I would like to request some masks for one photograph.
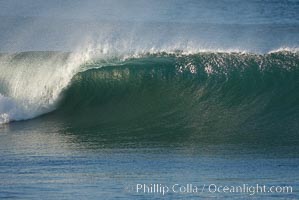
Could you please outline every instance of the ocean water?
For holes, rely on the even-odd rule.
[[[25,0],[21,1],[0,1],[0,198],[9,199],[211,199],[299,199],[299,52],[299,0],[276,1],[240,1],[236,0],[216,1],[170,1],[56,1],[49,2]]]

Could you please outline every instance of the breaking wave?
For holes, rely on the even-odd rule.
[[[101,57],[89,54],[84,54],[52,52],[28,52],[13,54],[2,54],[0,60],[0,123],[29,119],[54,111],[54,115],[62,116],[66,118],[75,118],[93,123],[102,122],[126,123],[130,121],[142,121],[143,126],[168,121],[169,126],[180,124],[189,128],[195,128],[201,131],[206,129],[223,130],[226,126],[228,131],[239,130],[249,126],[253,130],[264,131],[268,129],[292,132],[298,130],[297,120],[299,116],[299,56],[297,51],[276,51],[261,55],[248,53],[220,52],[210,52],[188,53],[175,51],[171,52],[154,52],[122,56],[118,55]]]

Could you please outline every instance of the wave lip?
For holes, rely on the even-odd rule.
[[[67,86],[72,77],[76,74],[80,67],[81,63],[83,63],[87,60],[84,55],[73,53],[47,52],[20,52],[22,53],[10,54],[4,54],[0,55],[0,117],[0,123],[7,123],[11,121],[16,121],[30,119],[45,113],[53,111],[55,108],[62,90]]]

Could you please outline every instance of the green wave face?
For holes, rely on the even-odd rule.
[[[73,78],[70,85],[62,94],[62,98],[53,116],[62,118],[70,122],[78,129],[88,132],[95,132],[116,133],[130,134],[134,137],[141,137],[145,134],[153,139],[164,137],[168,140],[181,137],[188,138],[193,141],[209,142],[213,137],[213,143],[222,142],[227,140],[238,143],[243,142],[257,143],[261,142],[274,143],[290,143],[298,141],[299,119],[299,59],[298,53],[281,52],[263,55],[258,55],[231,53],[204,53],[192,55],[158,54],[129,59],[114,65],[98,68],[99,64],[95,63],[85,65],[89,70],[76,74]]]

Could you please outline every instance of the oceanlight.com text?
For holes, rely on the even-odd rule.
[[[219,194],[223,193],[224,194],[232,193],[246,194],[251,196],[254,195],[266,193],[274,193],[289,194],[293,193],[293,187],[288,185],[280,185],[282,186],[274,185],[270,186],[261,184],[255,184],[249,185],[251,184],[230,185],[210,184],[197,185],[192,183],[186,184],[180,184],[176,183],[172,184],[164,184],[156,183],[150,184],[138,183],[132,186],[126,187],[126,190],[132,193],[143,194],[163,195],[163,196],[171,193],[176,194],[201,194],[206,193],[215,194]]]

